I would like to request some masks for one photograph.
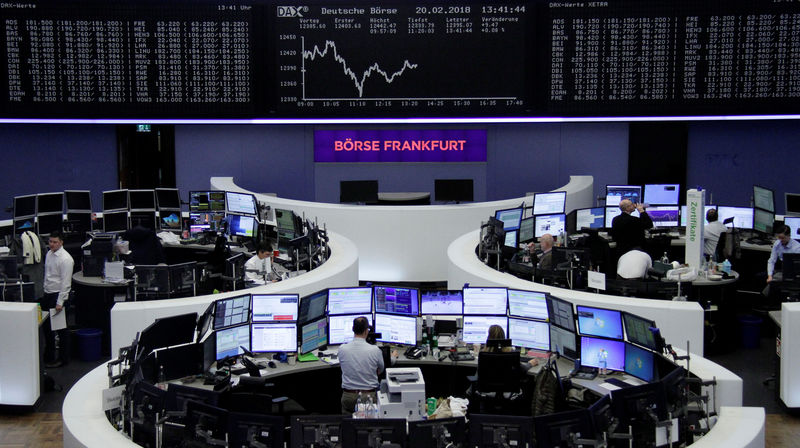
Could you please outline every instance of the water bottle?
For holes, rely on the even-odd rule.
[[[727,259],[726,258],[722,265],[722,271],[727,274],[730,274],[731,272],[731,264],[729,260]]]
[[[660,262],[665,264],[669,264],[669,260],[666,250],[660,260]]]
[[[157,387],[162,390],[166,390],[167,386],[167,382],[165,373],[163,365],[160,365],[157,380]]]
[[[360,393],[359,391],[358,396],[356,402],[355,410],[356,415],[355,418],[365,418],[364,408],[364,404],[361,391]]]
[[[368,400],[366,418],[377,418],[377,408],[375,404],[371,395],[368,398]]]

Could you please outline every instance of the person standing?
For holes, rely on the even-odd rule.
[[[649,229],[653,227],[653,222],[645,210],[643,204],[635,204],[628,199],[623,199],[619,205],[622,213],[614,218],[612,222],[611,235],[616,243],[617,253],[620,256],[632,249],[638,249],[642,250],[645,244],[645,230]],[[634,210],[638,210],[639,214],[638,218],[632,215]]]
[[[371,398],[377,406],[377,390],[379,385],[378,376],[384,369],[384,362],[382,352],[378,347],[367,342],[367,338],[370,328],[367,317],[361,316],[354,319],[352,328],[354,336],[353,340],[341,346],[338,353],[338,357],[342,374],[342,384],[341,407],[343,414],[352,414],[355,410],[357,399],[360,394],[364,401]]]
[[[59,231],[54,231],[50,234],[48,243],[49,249],[45,257],[44,278],[43,290],[44,294],[40,302],[43,310],[48,311],[54,308],[56,314],[64,312],[64,307],[70,293],[74,262],[73,258],[63,247],[63,237]],[[51,368],[59,367],[69,362],[70,349],[69,344],[69,334],[67,329],[58,330],[60,346],[58,359],[55,359],[55,333],[50,330],[50,323],[44,325],[45,339],[45,366]]]

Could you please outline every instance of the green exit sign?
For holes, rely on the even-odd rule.
[[[147,124],[140,124],[138,125],[137,126],[137,132],[150,132],[151,130],[151,125]]]

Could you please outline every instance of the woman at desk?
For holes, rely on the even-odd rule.
[[[501,341],[509,342],[502,327],[498,325],[490,325],[486,343],[480,352],[511,352],[515,350],[510,344],[501,347]],[[532,367],[538,365],[538,358],[533,358],[526,362],[521,362],[520,365],[523,373]]]

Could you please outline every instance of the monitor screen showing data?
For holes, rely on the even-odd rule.
[[[527,243],[533,241],[535,238],[535,217],[531,216],[532,217],[525,218],[521,220],[520,227],[518,233],[518,243]]]
[[[798,235],[798,229],[800,229],[800,217],[788,217],[788,216],[784,218],[784,224],[790,228],[791,237],[794,239],[800,239],[800,235]]]
[[[601,207],[596,207],[594,208],[578,209],[576,213],[576,230],[579,231],[584,228],[593,228],[591,229],[602,228],[605,226],[605,209]]]
[[[623,334],[621,311],[581,306],[576,306],[579,333],[583,335],[597,336],[622,340]]]
[[[216,301],[214,316],[214,329],[217,329],[239,324],[249,322],[250,312],[250,294],[239,296],[224,299],[220,299]]]
[[[301,334],[300,353],[303,354],[307,353],[322,347],[328,344],[328,322],[326,318],[322,318],[306,324],[301,327]]]
[[[688,213],[688,209],[686,205],[682,205],[680,209],[680,226],[684,228],[687,224]],[[717,209],[717,205],[704,205],[704,211],[703,215],[704,225],[707,226],[708,222],[706,218],[707,214],[710,209]]]
[[[551,323],[572,332],[576,332],[575,319],[572,303],[549,295],[546,299],[548,308],[548,312]]]
[[[677,227],[679,224],[679,207],[676,205],[669,205],[665,206],[652,206],[647,208],[646,211],[653,222],[654,227]]]
[[[641,186],[617,185],[606,185],[606,207],[618,207],[620,202],[624,199],[628,199],[635,204],[641,202]]]
[[[372,312],[372,287],[355,287],[353,288],[332,288],[328,290],[328,313],[331,315],[354,314],[362,313],[367,314]]]
[[[564,213],[565,209],[566,193],[565,191],[558,191],[560,192],[540,193],[535,194],[534,198],[533,215],[544,215]]]
[[[252,215],[256,215],[256,202],[255,198],[252,194],[232,192],[226,192],[225,195],[226,199],[227,211],[232,213],[236,213]]]
[[[619,371],[624,371],[625,365],[625,343],[621,341],[583,336],[580,343],[581,365],[596,368],[604,367],[610,370]]]
[[[554,353],[559,353],[560,355],[573,360],[578,357],[577,348],[577,335],[575,332],[564,329],[554,325],[550,325],[550,351]]]
[[[215,331],[216,341],[216,360],[220,360],[229,356],[236,356],[244,353],[242,347],[248,350],[251,350],[250,337],[250,327],[246,324]]]
[[[506,231],[505,236],[504,242],[504,246],[509,247],[515,248],[517,247],[518,231]]]
[[[756,208],[753,214],[753,230],[765,233],[771,234],[773,231],[773,226],[775,219],[775,214],[771,212],[764,210]]]
[[[353,320],[361,316],[366,317],[370,325],[372,325],[372,314],[363,315],[355,314],[353,315],[332,315],[328,317],[329,344],[335,345],[342,344],[349,342],[353,339],[354,335],[353,330]]]
[[[648,350],[637,347],[631,344],[625,344],[625,358],[624,369],[625,373],[629,374],[645,381],[650,382],[654,380],[655,362],[654,353]]]
[[[373,291],[375,312],[398,314],[410,316],[419,316],[419,290],[414,288],[409,288],[389,286],[374,286]]]
[[[646,347],[652,350],[657,350],[655,337],[652,330],[656,328],[655,322],[627,312],[622,313],[627,341]]]
[[[227,216],[228,223],[228,231],[230,235],[248,238],[255,238],[258,230],[258,224],[254,216],[237,215],[231,214]]]
[[[463,304],[464,302],[463,312],[465,315],[472,314],[495,315],[506,315],[507,311],[507,292],[506,288],[492,287],[465,287],[463,290]]]
[[[753,187],[753,201],[754,207],[760,209],[774,213],[775,211],[775,207],[774,194],[773,190],[755,185]]]
[[[523,213],[524,209],[522,208],[515,208],[513,209],[497,210],[495,213],[495,218],[503,222],[504,228],[507,231],[512,230],[516,230],[519,228]]]
[[[469,344],[482,344],[486,342],[489,328],[493,325],[498,325],[504,330],[504,334],[508,334],[508,319],[504,316],[487,316],[465,315],[463,326],[463,341]]]
[[[463,314],[463,295],[462,290],[432,290],[430,291],[423,291],[421,295],[421,314],[426,315],[458,315]]]
[[[535,217],[535,238],[541,238],[544,234],[549,234],[555,237],[562,233],[566,233],[566,215],[562,213],[563,214],[545,215],[540,215]]]
[[[727,219],[733,217],[734,221],[730,224],[726,224],[727,227],[734,227],[742,229],[753,229],[753,214],[754,216],[753,208],[741,207],[717,206],[718,214],[718,220],[723,223]]]
[[[412,316],[406,316],[376,313],[375,316],[375,332],[383,335],[378,341],[396,344],[411,345],[416,345],[417,339],[417,318]]]
[[[508,338],[511,339],[514,346],[546,351],[550,349],[550,332],[548,323],[539,321],[513,318],[508,318],[508,325],[509,329]]]
[[[226,209],[225,206],[225,191],[191,191],[190,194],[189,211],[207,212],[210,211],[224,213]]]
[[[253,323],[251,326],[251,351],[256,353],[273,352],[297,352],[297,327],[295,323]]]
[[[266,322],[290,322],[297,321],[299,296],[296,294],[287,294],[283,295],[277,294],[252,294],[252,321],[261,323]]]
[[[509,313],[510,316],[539,319],[544,320],[548,320],[548,311],[546,297],[547,293],[521,290],[507,289]]]
[[[298,320],[301,324],[315,320],[325,315],[327,304],[328,290],[325,289],[301,298],[299,306],[299,311]]]
[[[651,205],[678,205],[680,198],[680,184],[646,184],[644,187],[644,202]]]

